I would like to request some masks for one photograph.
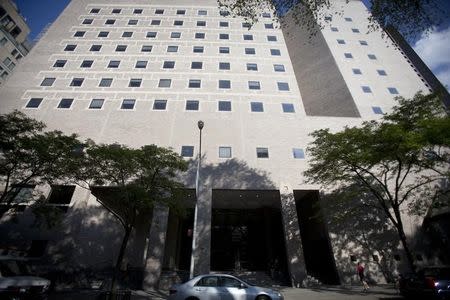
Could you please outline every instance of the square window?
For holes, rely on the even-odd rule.
[[[226,16],[230,15],[230,12],[225,10],[220,10],[222,11],[219,11],[220,16]]]
[[[72,104],[74,99],[62,98],[64,99],[61,99],[57,107],[57,108],[61,108],[66,109],[70,108]]]
[[[222,89],[230,89],[231,87],[231,81],[229,80],[219,80],[219,88]]]
[[[99,87],[110,87],[113,81],[113,79],[111,78],[102,78],[99,84]]]
[[[182,26],[183,25],[183,21],[181,20],[175,20],[173,24],[175,26]]]
[[[253,40],[253,35],[249,34],[244,34],[243,37],[244,40]]]
[[[276,42],[277,41],[277,37],[275,36],[267,36],[267,40],[270,42]]]
[[[353,55],[350,53],[344,53],[345,58],[353,58]]]
[[[151,52],[152,50],[152,46],[150,45],[143,45],[141,49],[141,52]]]
[[[142,82],[142,79],[130,79],[128,87],[140,87]]]
[[[387,74],[385,70],[377,70],[377,73],[381,76],[387,76]]]
[[[363,86],[361,87],[364,93],[371,93],[372,92],[370,87],[368,86]]]
[[[67,61],[68,60],[58,60],[54,63],[53,67],[62,68],[64,67]]]
[[[150,24],[151,25],[159,26],[161,24],[161,20],[152,20]]]
[[[125,45],[117,45],[116,49],[114,50],[117,52],[125,52],[127,48],[127,46]]]
[[[334,32],[338,32],[339,31],[337,27],[331,27],[331,31]]]
[[[229,27],[229,22],[224,21],[220,21],[219,23],[219,27]]]
[[[102,45],[93,45],[90,47],[90,51],[95,52],[97,52],[101,50]]]
[[[251,111],[254,112],[263,112],[264,110],[263,103],[261,102],[252,102],[250,103],[251,109]]]
[[[89,109],[101,109],[103,105],[104,101],[104,99],[92,99],[89,106]]]
[[[258,68],[256,63],[247,63],[246,66],[248,71],[258,71]]]
[[[108,37],[109,33],[108,31],[100,31],[98,35],[98,37]]]
[[[281,91],[288,91],[290,90],[289,85],[287,82],[277,82],[278,90]]]
[[[202,69],[202,62],[192,62],[191,65],[191,69]]]
[[[295,113],[294,105],[291,103],[282,103],[282,109],[284,113]]]
[[[224,54],[229,54],[230,52],[230,48],[228,47],[219,47],[219,53]]]
[[[135,103],[136,100],[134,99],[125,99],[122,101],[121,108],[122,109],[127,109],[131,110],[134,109]]]
[[[205,10],[198,10],[198,15],[203,16],[207,15],[207,11]]]
[[[195,100],[187,100],[186,103],[185,109],[189,111],[198,111],[199,109],[199,101]]]
[[[167,48],[167,52],[178,52],[178,46],[168,46]]]
[[[388,90],[390,94],[399,94],[398,90],[394,87],[388,87]]]
[[[228,62],[219,62],[219,70],[230,70],[230,63]]]
[[[274,27],[273,23],[268,23],[264,24],[265,29],[274,29]]]
[[[251,90],[260,90],[261,86],[260,88],[260,82],[258,81],[248,81],[248,88]]]
[[[274,71],[277,72],[285,72],[285,69],[284,65],[280,64],[274,64],[273,67],[274,67]]]
[[[242,28],[245,28],[250,29],[252,25],[248,22],[243,22],[242,24]]]
[[[163,88],[170,88],[171,86],[171,79],[160,79],[159,82],[158,87]]]
[[[218,104],[218,110],[221,111],[231,111],[231,101],[219,101]]]
[[[147,32],[146,37],[149,38],[156,38],[157,34],[157,32]]]
[[[134,9],[133,12],[133,14],[142,14],[143,10],[144,9]]]
[[[350,22],[352,22],[352,18],[348,17],[345,17],[345,21]]]
[[[188,87],[191,88],[200,88],[201,86],[201,80],[195,79],[190,79],[189,82]]]
[[[84,37],[84,36],[86,32],[84,31],[77,31],[76,33],[75,31],[74,37]]]
[[[91,68],[93,63],[93,60],[84,60],[80,66],[82,68]]]
[[[147,66],[147,61],[137,61],[135,65],[135,68],[141,68],[145,69]]]
[[[376,114],[383,114],[383,112],[381,108],[379,107],[372,107],[373,113]]]
[[[181,156],[184,157],[193,157],[194,147],[195,146],[182,146],[181,151]]]
[[[264,13],[262,13],[262,17],[265,18],[270,18],[271,16],[271,14],[266,12]]]
[[[115,24],[115,21],[117,20],[113,19],[109,19],[105,21],[105,25],[111,25]]]
[[[376,60],[378,58],[373,54],[368,54],[368,58],[372,60]]]
[[[170,36],[172,38],[180,38],[181,36],[181,32],[172,32]]]
[[[202,26],[206,26],[206,21],[197,21],[197,26],[204,27]]]
[[[52,86],[54,82],[57,79],[55,78],[44,78],[40,85],[41,86]]]
[[[255,48],[245,48],[245,54],[248,55],[254,55],[256,53]]]
[[[175,65],[175,61],[164,61],[163,64],[163,69],[173,69]]]
[[[44,98],[31,98],[26,105],[27,108],[38,108],[40,105],[43,99]]]
[[[120,61],[115,60],[111,60],[108,65],[108,68],[118,68],[120,64]]]
[[[123,32],[122,37],[132,37],[133,33],[134,32]]]
[[[301,148],[295,148],[291,149],[293,150],[293,157],[296,159],[304,159],[305,157],[304,150]]]
[[[128,25],[137,25],[138,24],[138,20],[134,19],[130,19],[128,22]]]
[[[82,23],[82,24],[87,25],[89,25],[93,23],[93,19],[84,19]]]
[[[155,100],[153,104],[153,110],[166,110],[167,102],[167,100]]]
[[[203,53],[204,51],[204,47],[202,46],[194,46],[193,49],[193,53]]]
[[[100,9],[98,8],[92,8],[90,11],[91,14],[96,14],[100,12]]]
[[[357,68],[353,68],[353,70],[352,68],[353,74],[357,75],[361,75],[362,74],[361,70]]]
[[[337,43],[340,44],[346,44],[345,40],[339,39],[337,39]]]
[[[66,45],[64,49],[64,51],[74,51],[76,49],[77,45],[69,44],[71,45]]]
[[[112,12],[114,14],[120,14],[121,13],[121,9],[113,9]]]
[[[351,29],[353,33],[360,33],[360,30],[356,28],[353,28]]]
[[[176,14],[179,15],[185,15],[186,14],[186,10],[184,10],[178,9],[180,10],[177,10]]]
[[[359,41],[360,45],[367,46],[368,45],[367,41],[361,40]]]
[[[219,147],[219,158],[231,158],[231,147]]]
[[[84,78],[73,78],[70,84],[70,86],[77,87],[81,87],[84,80]]]
[[[155,14],[159,14],[160,15],[164,14],[164,9],[156,9],[155,12]]]
[[[281,54],[281,53],[279,49],[270,49],[270,52],[272,56],[280,56]]]
[[[260,147],[256,148],[257,159],[258,158],[269,158],[269,155],[268,148],[261,148]]]
[[[195,38],[198,39],[204,39],[205,37],[205,33],[195,33]]]

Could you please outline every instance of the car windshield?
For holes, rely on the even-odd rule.
[[[13,261],[0,261],[0,271],[1,277],[18,276],[23,276],[28,275],[30,274],[29,269],[27,265],[21,262]]]
[[[253,286],[256,284],[249,283],[249,282],[238,277],[235,278],[237,278],[245,284],[249,286]]]

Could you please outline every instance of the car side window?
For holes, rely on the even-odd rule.
[[[234,287],[239,288],[241,286],[241,282],[233,278],[227,277],[221,277],[221,286],[224,287]]]
[[[218,283],[218,277],[216,276],[208,276],[204,277],[197,282],[196,286],[212,287],[216,287],[219,286]]]

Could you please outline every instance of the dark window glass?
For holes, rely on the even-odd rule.
[[[181,151],[181,156],[184,157],[193,157],[194,147],[195,146],[182,146]]]
[[[155,100],[153,106],[153,110],[165,110],[167,105],[167,100]]]
[[[255,48],[245,48],[245,54],[250,55],[254,55],[256,53]]]
[[[230,89],[231,87],[231,81],[229,80],[219,80],[219,88],[222,89]]]
[[[134,9],[133,12],[133,14],[142,14],[143,10],[144,9]]]
[[[92,67],[94,61],[92,60],[84,60],[80,66],[82,68],[88,68]]]
[[[168,46],[167,48],[167,52],[178,52],[178,46]]]
[[[64,99],[61,99],[58,105],[58,108],[66,108],[64,109],[70,108],[72,104],[74,99],[62,98]]]
[[[122,109],[132,109],[130,110],[134,109],[135,103],[136,100],[134,99],[125,99],[122,101],[121,108]]]
[[[281,53],[279,49],[270,49],[270,52],[272,56],[280,56],[281,54]]]
[[[102,78],[99,84],[99,87],[110,87],[112,83],[113,79],[111,78]]]
[[[193,49],[193,53],[203,53],[204,51],[204,47],[202,46],[194,46]]]
[[[160,79],[158,87],[163,88],[169,88],[171,85],[171,79]]]
[[[112,12],[114,14],[120,14],[121,13],[121,9],[113,9]]]
[[[65,49],[63,50],[66,51],[74,51],[76,49],[77,45],[69,44],[71,45],[66,45]]]
[[[228,62],[219,62],[219,70],[230,70],[230,63]]]
[[[202,27],[206,26],[206,21],[197,21],[197,26]]]
[[[70,86],[77,87],[83,86],[82,85],[82,84],[84,80],[84,78],[73,78],[70,84]]]
[[[285,72],[285,68],[284,65],[280,64],[274,64],[274,71],[277,72]]]
[[[157,34],[157,32],[147,32],[146,37],[149,38],[156,38]]]
[[[93,19],[84,19],[82,23],[82,24],[87,25],[92,24],[93,23]]]
[[[128,25],[137,25],[138,24],[138,20],[132,19],[128,21]]]
[[[181,32],[172,32],[170,36],[172,38],[180,38],[181,36]]]
[[[268,148],[256,148],[257,156],[257,158],[269,158],[269,155]]]
[[[219,34],[219,39],[224,40],[228,40],[229,38],[229,34],[226,34],[223,33]]]
[[[250,103],[251,107],[251,111],[254,112],[262,112],[264,111],[263,104],[262,102],[252,102]]]
[[[92,100],[91,101],[91,102],[89,106],[89,109],[101,109],[103,105],[104,101],[104,99],[94,99]]]
[[[115,21],[117,20],[113,19],[109,19],[105,21],[106,26],[107,25],[111,25],[115,24]]]
[[[283,112],[288,113],[293,113],[295,112],[294,105],[291,103],[282,103],[282,108]]]
[[[277,82],[278,90],[281,91],[288,91],[290,90],[289,85],[287,82]]]
[[[63,68],[65,65],[67,61],[68,60],[58,60],[54,63],[53,67]]]
[[[353,55],[350,53],[344,53],[345,58],[353,58]]]
[[[219,101],[218,104],[218,110],[221,111],[231,111],[231,101]]]
[[[293,157],[297,159],[304,159],[305,157],[304,150],[300,148],[293,148]]]
[[[118,68],[120,64],[120,61],[115,60],[111,60],[108,65],[108,68]]]
[[[150,45],[143,45],[141,49],[141,52],[151,52],[152,50],[152,46]]]
[[[54,82],[57,79],[55,78],[44,78],[40,85],[41,86],[52,86]]]
[[[92,8],[90,12],[92,14],[96,14],[100,12],[100,9],[98,8]]]
[[[117,52],[125,52],[127,48],[127,46],[125,45],[117,45],[116,49],[114,50]]]
[[[62,204],[69,205],[70,203],[75,190],[75,186],[69,185],[52,185],[51,187],[51,191],[47,201],[51,204]]]
[[[275,36],[267,36],[267,40],[273,42],[273,41],[277,41],[277,37]]]
[[[90,51],[95,52],[97,52],[101,50],[102,45],[93,45],[90,47]]]
[[[147,61],[137,61],[135,67],[136,68],[146,68],[147,66]]]
[[[84,31],[77,31],[76,33],[75,31],[74,37],[84,37],[84,36],[86,32]]]
[[[203,66],[202,62],[192,62],[191,65],[191,69],[202,69],[202,64]]]
[[[379,107],[372,107],[372,109],[375,115],[376,114],[383,114],[383,112],[381,108]]]
[[[183,10],[179,9],[180,10],[177,10],[176,14],[179,15],[185,15],[186,11],[187,10]]]
[[[258,71],[258,68],[256,63],[247,63],[246,66],[247,66],[247,70],[250,71]]]
[[[219,24],[220,27],[229,27],[229,22],[224,21],[220,21]]]
[[[260,82],[258,81],[248,81],[248,86],[250,90],[260,90],[261,86],[260,88]]]
[[[133,33],[134,32],[123,32],[122,37],[132,37]]]
[[[108,37],[109,33],[108,31],[100,31],[98,35],[98,37]]]
[[[150,24],[151,25],[159,26],[161,24],[161,20],[152,20]]]
[[[183,21],[181,20],[175,20],[174,22],[174,26],[182,26],[183,25]]]
[[[142,79],[130,79],[129,86],[130,87],[140,87],[142,82]]]
[[[195,38],[198,39],[204,39],[205,37],[205,33],[195,33]]]
[[[264,27],[267,29],[273,29],[274,27],[275,26],[271,23],[266,23],[268,24],[264,24]]]
[[[155,12],[155,14],[164,14],[164,9],[156,9]]]
[[[164,69],[173,69],[175,65],[175,61],[164,61],[163,66]]]
[[[189,88],[200,88],[201,86],[201,80],[200,80],[193,79],[189,80]]]
[[[186,105],[185,109],[187,110],[194,111],[198,111],[199,109],[199,101],[195,100],[188,100],[186,101]]]
[[[38,108],[40,105],[43,99],[44,98],[31,98],[28,102],[26,106],[28,108]]]
[[[243,37],[244,40],[253,40],[253,35],[249,34],[244,34]]]
[[[229,54],[230,52],[230,51],[229,47],[219,47],[219,53],[224,54]]]

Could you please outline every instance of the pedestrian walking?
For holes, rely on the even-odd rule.
[[[367,291],[369,288],[369,287],[366,281],[364,272],[365,270],[364,266],[360,263],[362,262],[358,262],[356,268],[357,274],[359,277],[361,284],[362,282],[363,287],[363,291]]]

